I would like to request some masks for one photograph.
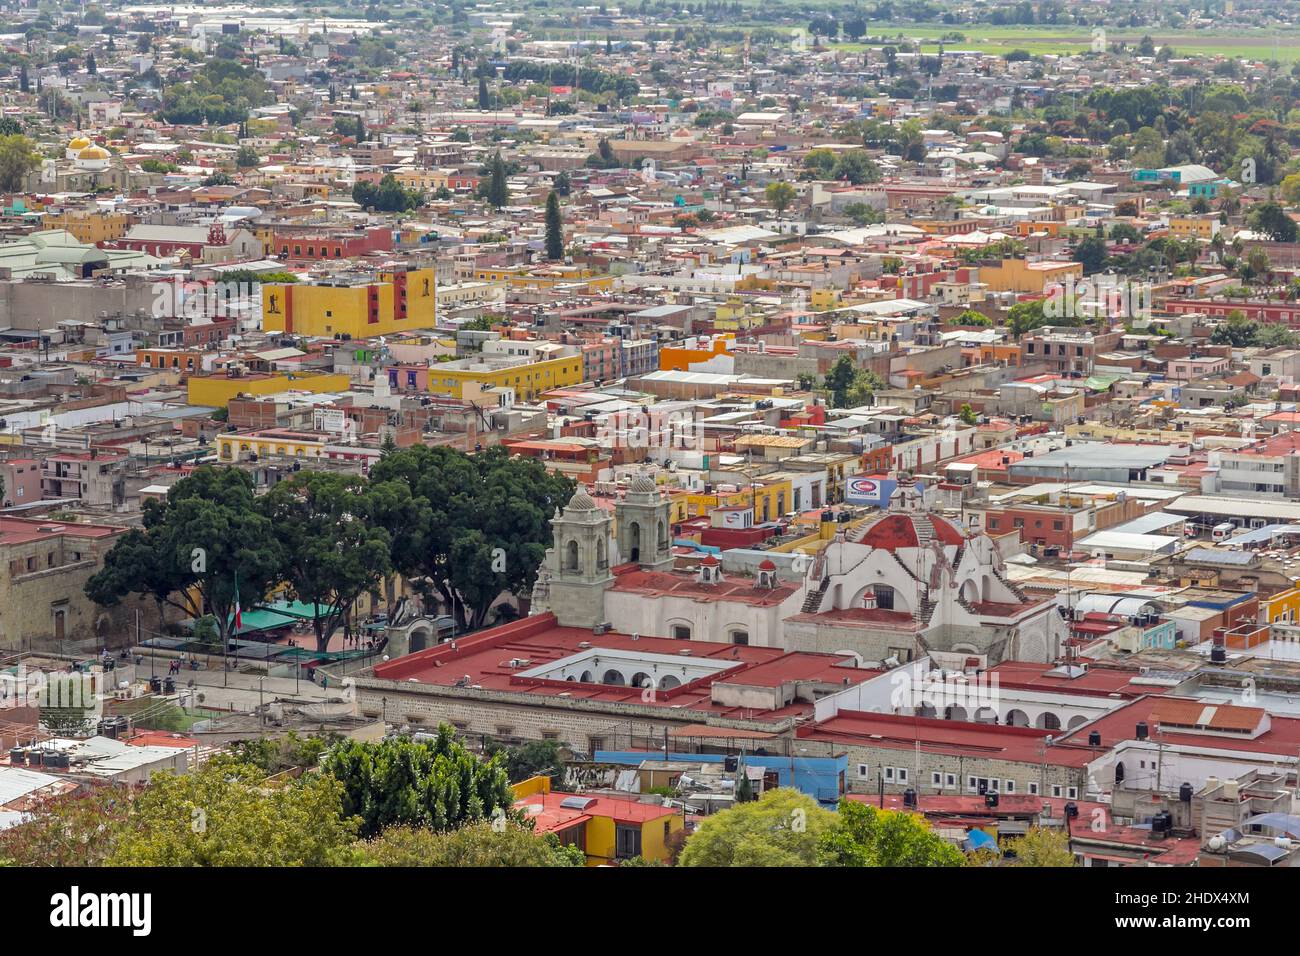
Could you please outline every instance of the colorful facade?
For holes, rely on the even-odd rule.
[[[436,323],[436,277],[434,268],[395,270],[378,273],[372,280],[322,282],[313,284],[269,283],[262,286],[263,322],[266,331],[335,338],[345,336],[358,339],[410,330],[433,328]]]

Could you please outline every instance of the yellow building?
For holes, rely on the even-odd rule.
[[[1037,261],[1032,262],[1021,259],[1004,259],[998,265],[980,265],[978,280],[986,285],[988,291],[1008,291],[1021,293],[1044,294],[1052,284],[1064,284],[1070,275],[1077,282],[1083,279],[1083,265],[1077,262]]]
[[[686,508],[693,517],[709,515],[718,507],[729,508],[742,507],[754,510],[756,522],[760,523],[779,519],[788,512],[793,501],[793,488],[790,480],[765,481],[760,479],[752,485],[747,484],[738,486],[716,485],[711,493],[686,493]],[[720,490],[732,487],[736,490]]]
[[[837,308],[841,305],[842,301],[840,290],[831,288],[820,288],[812,290],[810,304],[813,311],[826,311]]]
[[[1171,237],[1181,239],[1193,238],[1208,241],[1219,231],[1220,223],[1217,216],[1172,216],[1169,221],[1169,231]]]
[[[506,282],[512,290],[544,291],[563,286],[571,286],[575,292],[593,293],[612,290],[615,277],[584,266],[553,264],[536,273],[524,266],[493,267],[489,266],[476,268],[468,278],[483,282]]]
[[[95,210],[63,210],[56,212],[45,212],[42,217],[42,229],[47,230],[64,230],[71,234],[80,242],[91,245],[124,237],[134,221],[134,217],[126,213]]]
[[[543,392],[560,387],[579,384],[583,381],[582,356],[566,356],[535,362],[505,357],[486,357],[435,364],[428,369],[426,390],[432,394],[461,399],[467,386],[474,385],[484,389],[490,388],[513,389],[518,401],[531,401]]]
[[[582,795],[550,791],[550,777],[536,777],[516,785],[516,808],[531,820],[536,833],[555,835],[563,845],[576,846],[585,853],[588,866],[607,865],[638,857],[651,862],[669,862],[675,835],[684,829],[682,812],[654,803],[642,803],[630,795],[626,798]]]
[[[315,283],[269,283],[262,286],[263,330],[323,337],[348,337],[360,339],[410,330],[434,328],[436,321],[436,277],[434,268],[383,271],[370,278],[342,277]]]
[[[256,396],[291,391],[303,391],[312,393],[343,392],[352,388],[348,374],[319,373],[311,374],[285,372],[258,374],[221,372],[209,375],[191,375],[187,381],[187,404],[199,406],[225,407],[230,400],[244,394]]]
[[[1267,598],[1261,598],[1259,604],[1259,622],[1269,624],[1296,624],[1300,614],[1300,588],[1292,588],[1273,595]]]

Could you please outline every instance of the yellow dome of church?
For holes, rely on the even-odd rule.
[[[93,145],[92,139],[81,135],[78,135],[67,144],[64,155],[66,159],[76,159],[83,150]]]
[[[89,145],[78,152],[78,159],[85,160],[93,160],[108,159],[112,157],[109,151],[96,145]]]

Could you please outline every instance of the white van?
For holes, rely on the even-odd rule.
[[[1235,525],[1231,522],[1224,522],[1214,526],[1212,530],[1212,539],[1215,541],[1222,541],[1228,538],[1235,529]]]

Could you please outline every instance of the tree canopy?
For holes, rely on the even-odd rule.
[[[482,761],[454,739],[450,726],[443,724],[432,741],[392,738],[375,743],[348,741],[337,745],[324,757],[323,772],[342,783],[342,815],[357,819],[361,837],[369,838],[392,826],[414,826],[444,832],[472,822],[515,817],[513,798],[502,754]]]
[[[493,448],[472,457],[446,447],[432,448],[420,445],[388,454],[371,469],[372,484],[398,481],[405,485],[414,504],[399,507],[398,523],[390,524],[394,567],[427,596],[439,596],[465,626],[482,626],[493,603],[503,591],[518,595],[530,590],[551,539],[550,516],[572,496],[573,483],[562,476],[549,474],[539,462],[509,455],[504,449]]]
[[[284,556],[278,537],[254,496],[252,476],[239,469],[203,467],[173,485],[165,499],[147,501],[143,508],[143,530],[127,532],[106,555],[103,567],[86,582],[85,594],[100,605],[113,606],[129,593],[150,596],[160,605],[172,605],[194,619],[211,612],[223,641],[230,637],[232,612],[238,588],[244,607],[260,599],[280,579]]]

